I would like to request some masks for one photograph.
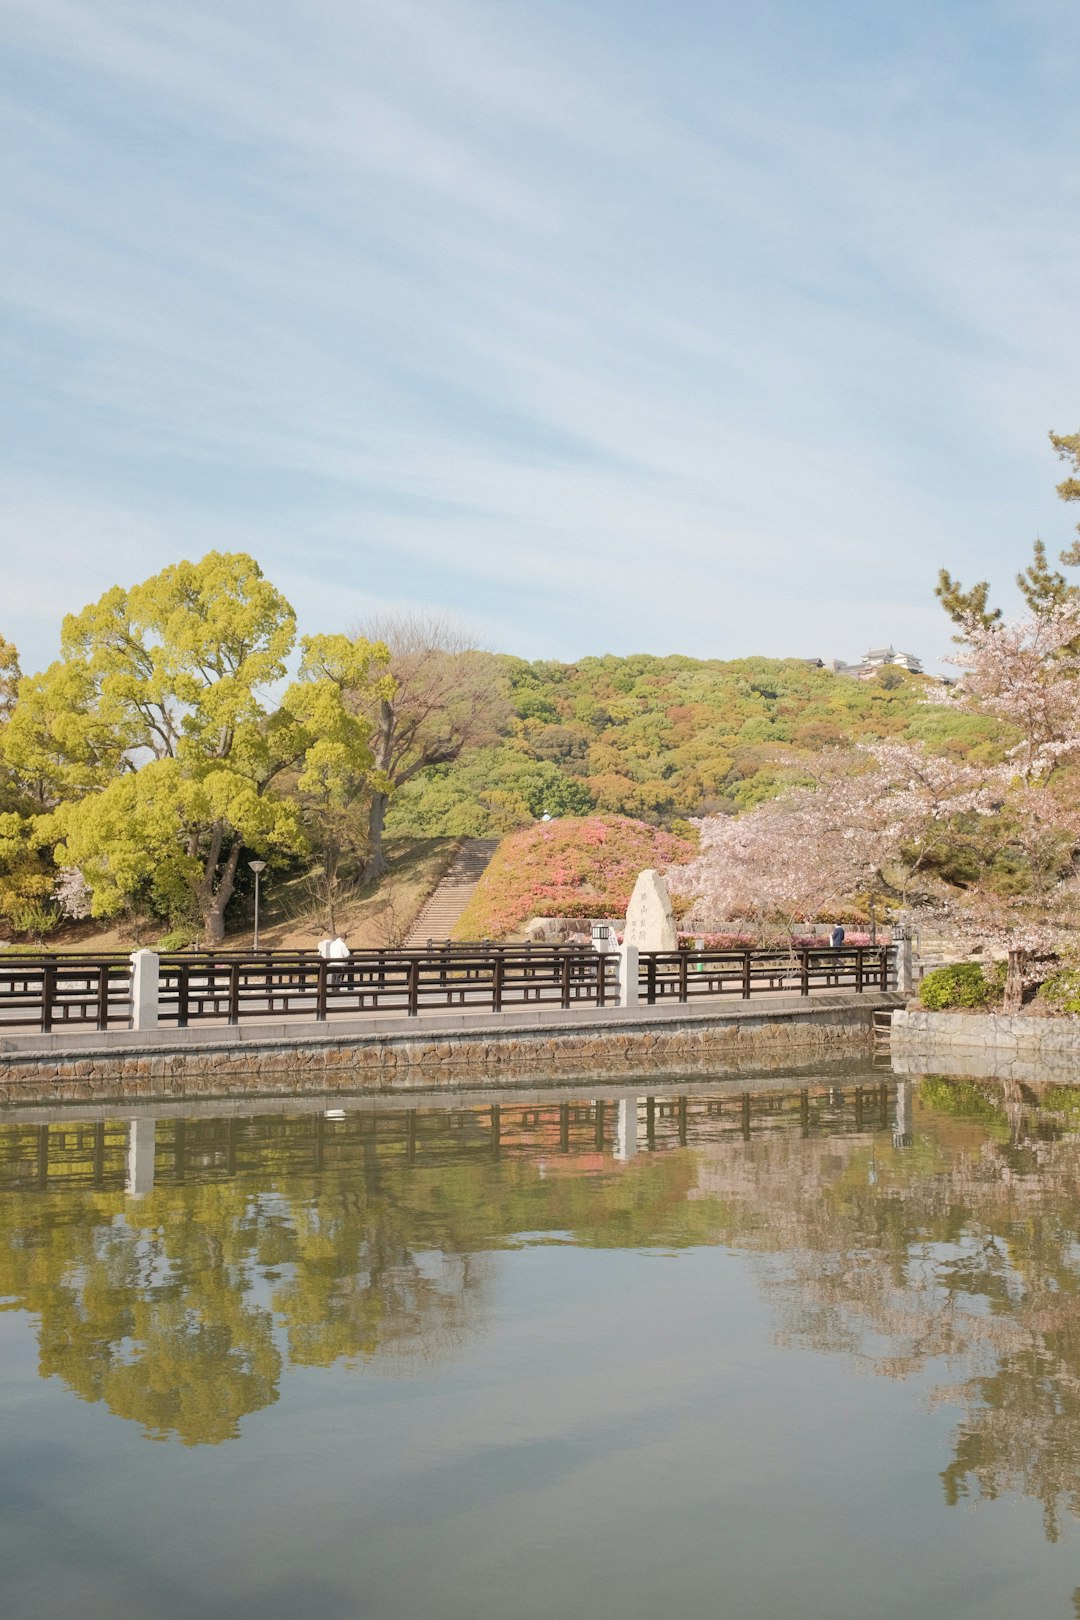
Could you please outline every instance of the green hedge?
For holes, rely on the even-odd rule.
[[[1062,968],[1053,972],[1044,980],[1037,993],[1038,999],[1046,1002],[1057,1011],[1067,1013],[1080,1013],[1080,968]]]
[[[996,965],[992,966],[989,980],[980,964],[972,962],[952,964],[932,971],[920,982],[919,997],[922,1006],[930,1010],[945,1010],[953,1008],[982,1008],[998,1000],[1001,993],[1001,975]]]

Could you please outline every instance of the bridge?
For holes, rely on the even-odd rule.
[[[579,1011],[590,1008],[686,1006],[782,995],[806,998],[822,992],[889,991],[897,982],[893,947],[733,949],[603,953],[585,947],[484,945],[358,951],[345,961],[327,960],[310,951],[243,953],[8,955],[0,958],[0,1034],[6,1051],[14,1049],[10,1037],[82,1030],[185,1029],[202,1024],[234,1026],[244,1021],[328,1023],[336,1018],[361,1019],[376,1014],[408,1019],[453,1011],[500,1015],[516,1009]]]

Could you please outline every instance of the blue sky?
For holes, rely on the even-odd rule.
[[[106,589],[212,547],[250,550],[295,603],[305,630],[348,628],[370,610],[414,604],[460,615],[487,645],[537,658],[628,651],[847,656],[888,640],[935,660],[950,638],[931,593],[938,565],[1007,584],[1038,532],[1057,550],[1073,533],[1045,432],[1080,429],[1080,7],[1055,0],[758,0],[618,0],[310,0],[302,7],[271,0],[5,0],[0,91],[3,190],[0,625],[33,668],[54,655],[60,618]]]

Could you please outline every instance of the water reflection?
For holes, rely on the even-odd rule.
[[[935,1398],[962,1407],[943,1481],[946,1500],[1021,1492],[1041,1502],[1048,1536],[1056,1537],[1062,1511],[1080,1515],[1080,1203],[1080,1091],[929,1079],[895,1083],[878,1077],[764,1091],[498,1103],[475,1108],[401,1108],[248,1118],[120,1119],[0,1125],[0,1304],[36,1316],[41,1374],[141,1425],[147,1436],[198,1445],[237,1437],[241,1418],[277,1402],[288,1368],[373,1364],[406,1372],[459,1355],[481,1334],[498,1285],[499,1250],[543,1243],[665,1250],[720,1244],[752,1253],[774,1306],[780,1340],[853,1357],[876,1373],[900,1379],[929,1366],[938,1382]]]

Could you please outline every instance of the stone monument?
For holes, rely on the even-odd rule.
[[[663,875],[652,869],[646,869],[639,874],[627,910],[623,943],[645,951],[674,951],[678,945],[676,924],[670,896]]]

